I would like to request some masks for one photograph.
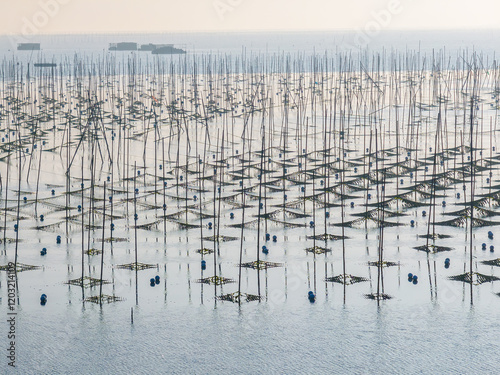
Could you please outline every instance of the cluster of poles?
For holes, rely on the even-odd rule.
[[[383,269],[398,264],[384,258],[384,229],[391,226],[415,226],[408,216],[419,211],[426,217],[425,231],[416,249],[427,253],[427,262],[436,253],[453,249],[439,244],[447,237],[439,232],[442,227],[463,227],[470,241],[468,269],[454,279],[469,283],[473,303],[473,285],[497,278],[473,271],[474,228],[495,226],[496,207],[500,204],[500,185],[494,184],[500,158],[495,151],[500,88],[500,69],[496,61],[464,51],[453,57],[442,51],[427,56],[417,52],[369,54],[255,54],[243,52],[239,55],[186,55],[145,60],[136,55],[64,58],[50,68],[36,68],[16,58],[0,62],[1,201],[3,213],[2,241],[6,258],[12,259],[18,271],[29,269],[19,245],[21,235],[31,230],[58,234],[57,242],[81,238],[81,277],[67,281],[82,288],[82,300],[100,303],[118,298],[103,294],[105,253],[119,241],[133,244],[134,256],[130,263],[112,265],[136,272],[136,301],[138,302],[137,273],[157,265],[140,262],[142,241],[149,236],[162,236],[165,254],[175,246],[168,241],[171,233],[181,230],[199,233],[200,283],[214,285],[214,298],[238,303],[262,299],[260,271],[283,265],[265,260],[272,234],[285,228],[309,228],[304,248],[314,258],[338,251],[342,253],[341,273],[325,276],[325,281],[341,283],[345,286],[368,279],[348,273],[348,232],[360,237],[375,229],[378,233],[378,249],[371,265],[377,268],[376,292],[365,295],[379,302],[391,297],[384,290]],[[238,279],[226,278],[221,265],[221,250],[226,242],[238,243]],[[255,269],[258,284],[246,291],[242,290],[242,268]],[[101,257],[99,274],[86,270],[86,260],[96,255]],[[448,201],[462,209],[444,213],[437,209]],[[244,236],[250,232],[257,236],[250,252]],[[99,294],[85,297],[85,288],[99,285]],[[233,282],[234,292],[221,294],[221,286]],[[212,276],[205,277],[207,263],[212,263]],[[101,246],[92,246],[98,237]]]

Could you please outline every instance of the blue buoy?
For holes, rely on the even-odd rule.
[[[55,191],[53,188],[51,191],[52,196],[53,195],[55,195]]]
[[[277,242],[277,236],[275,235],[274,234],[272,238],[273,242]]]
[[[40,221],[44,221],[44,216],[42,213],[40,216]]]
[[[265,235],[265,240],[268,241],[271,239],[270,235],[271,234],[267,233]]]
[[[196,201],[197,201],[197,195],[193,195],[193,200]]]
[[[231,212],[230,215],[230,219],[234,219],[234,213]]]
[[[160,283],[160,276],[156,275],[158,276],[155,276],[155,283],[158,284]]]
[[[310,228],[314,228],[315,224],[314,225],[314,221],[310,221],[309,226],[310,224]]]
[[[456,198],[459,199],[460,199],[460,193],[456,193]]]
[[[422,212],[422,216],[425,217],[426,216],[426,212],[424,209]]]
[[[301,192],[305,192],[305,188],[303,185],[301,188]]]
[[[412,281],[413,277],[413,274],[412,273],[408,273],[408,281]]]
[[[23,201],[26,202],[27,202],[27,197],[23,197]]]
[[[284,194],[284,199],[286,202],[287,198],[287,194]]]
[[[56,238],[56,243],[59,244],[61,243],[61,237],[59,234]]]
[[[137,221],[138,219],[138,214],[134,214],[134,220]]]
[[[113,230],[114,232],[115,226],[115,224],[113,223],[111,223],[110,227],[112,232]]]
[[[308,298],[311,303],[315,302],[315,294],[311,291],[309,291],[308,294]]]
[[[201,262],[201,269],[204,270],[206,269],[206,262],[207,261],[203,260]]]
[[[165,212],[167,208],[166,204],[163,204],[163,209]]]
[[[42,294],[40,298],[40,303],[43,307],[46,304],[47,300],[47,296],[46,294]]]
[[[372,196],[371,195],[369,192],[367,195],[367,199],[370,200]]]
[[[489,239],[493,239],[493,232],[492,231],[488,231],[488,237]]]
[[[490,247],[490,252],[494,252],[494,247],[492,244]]]
[[[410,226],[413,227],[415,227],[415,221],[413,220],[410,221]]]
[[[82,208],[82,206],[80,205],[77,206],[78,212],[81,212]]]
[[[404,180],[402,179],[400,179],[400,184],[403,185],[404,184]]]
[[[41,252],[39,253],[43,256],[46,255],[47,251],[47,249],[46,248],[42,248]]]
[[[209,222],[208,225],[208,229],[212,230],[210,229],[212,229],[212,224],[213,226],[212,222]]]
[[[351,208],[353,208],[355,204],[353,203],[355,202],[351,202],[350,204]]]
[[[264,254],[268,254],[268,250],[267,246],[263,245],[265,246],[262,246],[262,251]]]
[[[138,194],[139,190],[137,187],[135,190],[135,194]]]
[[[325,212],[325,217],[328,218],[330,217],[330,212],[328,211]]]
[[[414,282],[418,280],[418,276],[417,275],[413,275],[413,280]]]
[[[152,278],[150,280],[150,286],[154,287],[156,285],[155,280],[156,279]]]
[[[442,201],[442,207],[446,207],[446,201]]]
[[[487,245],[485,244],[487,243],[482,243],[482,250],[486,250]]]

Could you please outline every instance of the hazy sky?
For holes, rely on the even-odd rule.
[[[446,29],[469,28],[500,28],[500,0],[352,0],[148,0],[0,0],[0,34],[36,34],[125,32],[228,31],[269,30],[323,30],[346,29],[360,30],[389,29]]]

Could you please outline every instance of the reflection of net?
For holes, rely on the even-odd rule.
[[[415,247],[413,248],[420,251],[423,251],[429,253],[436,253],[445,251],[449,251],[453,250],[453,248],[444,246],[432,245],[423,245]]]
[[[392,298],[391,296],[384,293],[373,293],[369,294],[365,294],[365,298],[373,300],[387,300]]]
[[[482,261],[481,263],[486,265],[495,266],[499,266],[500,268],[500,258],[496,258],[498,259],[490,260]]]
[[[331,252],[331,249],[326,248],[319,246],[313,246],[315,247],[305,248],[306,252],[318,254],[323,254],[329,252]]]
[[[229,283],[234,283],[235,281],[231,279],[218,276],[212,276],[206,278],[196,280],[198,281],[196,282],[201,283],[213,285],[221,285]]]
[[[281,267],[282,265],[281,263],[277,263],[264,261],[259,260],[259,261],[248,262],[246,263],[242,263],[241,266],[245,268],[249,268],[261,270],[270,268]]]
[[[124,299],[120,297],[108,295],[104,295],[100,296],[96,296],[88,297],[84,300],[87,302],[90,302],[98,304],[105,303],[110,303],[117,302],[125,300]]]
[[[369,266],[380,267],[378,266],[387,267],[398,266],[401,264],[395,262],[385,261],[379,262],[381,261],[371,261],[367,263]]]
[[[118,265],[115,267],[119,269],[140,270],[156,268],[158,266],[153,264],[137,263],[133,262],[133,263]]]
[[[460,281],[477,285],[482,284],[488,282],[492,282],[498,280],[500,280],[498,277],[481,274],[477,272],[473,272],[473,273],[468,272],[466,273],[449,277],[450,280]]]
[[[255,295],[244,293],[235,292],[233,293],[222,295],[217,297],[218,300],[224,301],[228,301],[236,303],[245,302],[257,301],[261,300],[262,297]]]
[[[349,274],[341,274],[333,277],[325,278],[325,281],[330,282],[334,282],[346,285],[350,285],[361,282],[369,281],[369,279],[367,278],[354,276]]]
[[[20,263],[18,261],[17,266],[17,272],[27,271],[31,270],[35,270],[41,268],[40,266],[37,266]],[[0,266],[0,271],[6,271],[10,270],[10,266],[8,265],[2,265],[4,266]]]
[[[100,279],[93,278],[86,276],[82,278],[78,278],[67,281],[65,284],[88,288],[94,287],[98,285],[100,285],[101,281]],[[107,280],[102,280],[102,284],[111,284],[111,282]]]

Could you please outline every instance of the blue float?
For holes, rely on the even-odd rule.
[[[311,303],[315,302],[315,294],[311,291],[309,291],[308,294],[308,298]]]

